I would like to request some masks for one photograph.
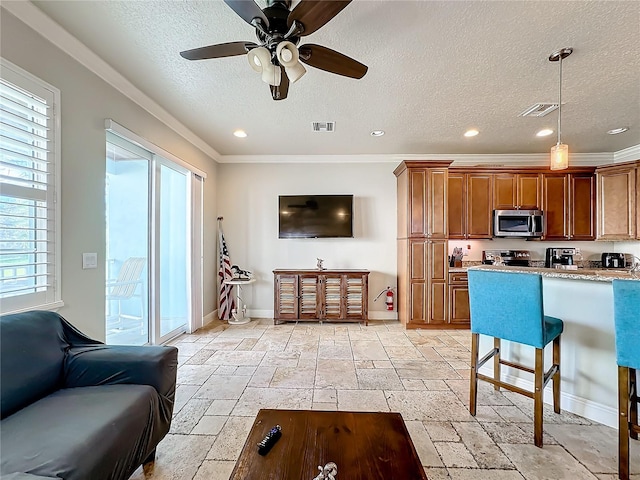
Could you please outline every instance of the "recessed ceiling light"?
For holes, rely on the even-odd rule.
[[[467,131],[464,134],[465,137],[473,137],[478,135],[479,133],[479,131],[475,129],[471,129]]]
[[[385,133],[385,131],[381,130],[374,130],[372,131],[371,131],[370,135],[374,137],[379,137],[384,135]]]
[[[551,135],[554,131],[551,129],[546,128],[541,130],[536,133],[536,136],[541,137],[543,137]]]
[[[612,129],[608,131],[607,130],[607,134],[614,135],[618,134],[623,133],[629,130],[629,127],[622,127],[618,128]]]
[[[240,129],[233,132],[233,135],[239,138],[243,138],[247,137],[247,133],[243,130]]]

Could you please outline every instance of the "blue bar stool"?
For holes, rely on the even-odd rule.
[[[472,340],[470,394],[470,413],[475,416],[476,411],[478,379],[494,384],[495,391],[503,388],[534,399],[534,444],[542,448],[543,440],[543,390],[549,380],[553,378],[553,404],[555,413],[560,413],[560,337],[563,330],[562,320],[544,315],[543,306],[542,277],[538,274],[518,273],[499,271],[469,270],[468,274]],[[501,359],[500,346],[501,339],[535,347],[535,364],[534,369]],[[534,374],[534,391],[529,391],[502,381],[500,374],[500,365],[504,365]],[[494,337],[494,348],[479,360],[479,334]],[[544,347],[553,341],[553,365],[545,374],[544,367]],[[492,357],[494,361],[494,374],[492,378],[477,372]]]
[[[638,423],[638,404],[639,400],[637,386],[636,372],[640,367],[640,281],[628,280],[613,280],[614,315],[615,331],[616,356],[618,367],[619,438],[619,479],[624,480],[629,480],[629,436],[637,441],[640,430]]]

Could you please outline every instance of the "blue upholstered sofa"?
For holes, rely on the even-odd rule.
[[[147,346],[143,347],[108,346],[87,337],[56,313],[37,311],[0,316],[0,448],[0,476],[4,479],[35,479],[51,478],[73,480],[127,479],[142,464],[153,459],[156,447],[169,430],[172,416],[176,385],[177,351],[175,347]]]

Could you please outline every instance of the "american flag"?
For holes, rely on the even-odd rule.
[[[232,311],[235,307],[235,303],[232,294],[232,290],[233,286],[225,284],[224,281],[232,279],[231,264],[228,250],[221,227],[219,230],[219,274],[220,286],[219,307],[218,316],[220,320],[229,320],[232,316]]]

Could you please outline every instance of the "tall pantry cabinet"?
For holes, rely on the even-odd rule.
[[[448,270],[447,219],[447,199],[448,167],[452,161],[404,161],[393,171],[397,178],[398,214],[397,236],[398,266],[398,318],[406,328],[448,328],[447,303],[448,288],[447,283]]]

